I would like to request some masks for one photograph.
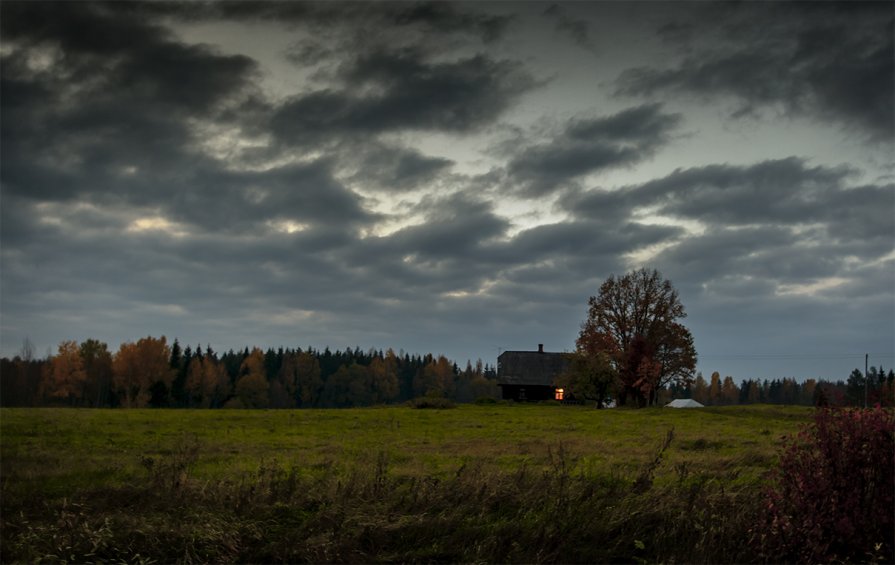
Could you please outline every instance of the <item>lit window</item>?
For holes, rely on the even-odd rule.
[[[556,390],[555,388],[555,400],[559,401],[563,400],[564,391],[565,390],[561,388],[557,388]]]

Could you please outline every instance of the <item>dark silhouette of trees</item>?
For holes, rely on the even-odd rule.
[[[296,361],[298,382],[297,383],[297,391],[298,395],[297,406],[310,408],[318,406],[324,383],[321,377],[321,367],[317,356],[308,351],[298,353]]]
[[[382,404],[390,402],[397,398],[399,392],[398,375],[398,359],[390,348],[385,355],[380,355],[373,358],[369,367],[371,379],[372,395],[371,399],[373,404]]]
[[[418,371],[413,380],[414,397],[433,396],[452,398],[457,372],[453,364],[445,356],[439,356],[436,360],[428,356],[427,361],[422,369]]]
[[[208,348],[205,355],[197,355],[192,357],[189,364],[184,390],[186,396],[187,406],[192,407],[206,408],[219,406],[222,398],[226,398],[229,394],[230,388],[230,380],[224,368]]]
[[[79,351],[82,361],[86,377],[84,393],[85,395],[84,404],[99,407],[109,406],[111,399],[112,378],[113,374],[112,365],[112,356],[106,343],[93,339],[88,339],[80,344]]]
[[[472,402],[480,398],[499,398],[495,368],[479,360],[474,364],[468,362],[463,370],[444,356],[414,355],[402,352],[353,349],[320,351],[310,348],[228,351],[220,355],[207,346],[181,349],[177,340],[169,347],[164,336],[123,343],[113,356],[105,343],[90,338],[83,342],[65,341],[44,359],[35,359],[28,339],[18,356],[0,359],[0,406],[158,407],[220,408],[224,407],[331,408],[405,402],[421,396],[441,397],[456,402]],[[651,351],[645,339],[631,339],[631,350],[621,361],[635,360],[637,380],[651,375],[652,383],[624,381],[621,371],[633,366],[621,362],[612,349],[587,349],[588,342],[579,339],[579,350],[570,354],[570,370],[555,383],[576,399],[596,403],[621,396],[627,386],[628,400],[640,404],[689,397],[708,405],[748,404],[757,403],[863,407],[865,383],[869,405],[895,406],[895,370],[870,366],[865,380],[862,369],[854,369],[845,381],[785,378],[742,380],[739,386],[730,377],[714,371],[709,383],[698,373],[695,379],[673,379],[662,385],[661,369],[665,364],[646,354]]]

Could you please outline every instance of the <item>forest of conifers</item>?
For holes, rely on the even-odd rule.
[[[233,408],[328,408],[400,403],[419,397],[439,397],[462,403],[500,397],[496,371],[488,364],[467,362],[464,369],[443,356],[419,355],[377,350],[279,349],[214,352],[211,347],[183,348],[176,339],[170,346],[164,338],[145,337],[134,343],[123,343],[116,353],[109,352],[107,344],[94,339],[61,342],[55,354],[35,360],[28,342],[17,357],[0,359],[0,406],[17,406]],[[706,381],[700,373],[690,386],[674,385],[660,392],[660,405],[674,398],[693,398],[707,405],[753,404],[864,405],[866,383],[862,371],[855,369],[845,381],[782,378],[741,381],[740,385],[716,372]],[[893,405],[895,372],[873,367],[868,371],[866,399],[869,404]]]
[[[343,407],[395,403],[426,395],[445,397],[460,402],[469,402],[481,397],[495,398],[498,394],[495,371],[479,362],[461,369],[444,357],[357,349],[341,351],[305,349],[247,349],[217,354],[210,347],[182,348],[176,339],[171,345],[163,338],[144,337],[135,343],[124,343],[117,352],[111,354],[106,344],[92,339],[79,344],[73,340],[61,343],[56,354],[42,360],[28,359],[28,355],[2,360],[0,398],[5,406],[61,405],[107,407],[267,408]]]

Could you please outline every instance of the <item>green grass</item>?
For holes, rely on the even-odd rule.
[[[596,410],[577,406],[499,404],[417,411],[406,407],[302,411],[4,409],[0,411],[0,478],[2,501],[2,561],[125,559],[224,561],[532,561],[743,560],[748,554],[725,554],[727,543],[708,546],[721,529],[746,527],[765,474],[775,464],[780,439],[810,420],[811,408],[759,406],[694,409]],[[673,439],[656,462],[663,440],[673,427]],[[721,515],[734,499],[738,517]],[[568,536],[592,540],[561,543]],[[726,518],[728,525],[711,524],[711,519]]]

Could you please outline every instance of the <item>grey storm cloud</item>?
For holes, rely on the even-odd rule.
[[[316,3],[280,2],[225,2],[212,4],[220,10],[202,10],[202,18],[216,17],[227,19],[267,19],[302,27],[310,33],[297,38],[285,55],[295,64],[306,67],[318,67],[341,62],[344,53],[382,50],[386,46],[411,47],[433,55],[442,55],[458,43],[481,42],[481,47],[488,47],[500,39],[512,23],[513,16],[478,13],[458,8],[454,3],[437,2],[368,2],[346,3],[321,2]],[[325,29],[325,34],[315,33]]]
[[[368,141],[363,146],[351,145],[350,149],[346,147],[343,151],[342,165],[355,171],[351,178],[355,181],[364,183],[367,188],[377,188],[385,192],[396,193],[410,191],[430,183],[449,170],[454,162],[446,158],[427,156],[415,149],[372,142]]]
[[[644,183],[612,190],[595,190],[565,194],[559,203],[578,218],[635,217],[640,210],[681,220],[696,220],[704,226],[704,232],[680,236],[654,259],[654,263],[683,287],[697,294],[706,289],[733,291],[737,287],[749,288],[749,294],[764,292],[768,299],[773,298],[781,285],[807,284],[831,277],[851,277],[853,257],[872,257],[882,261],[891,252],[895,233],[895,185],[851,185],[856,172],[846,167],[808,166],[803,159],[789,158],[744,166],[718,165],[678,170],[665,177]]]
[[[721,227],[711,227],[701,235],[684,239],[677,245],[661,254],[660,262],[674,273],[692,272],[685,278],[689,280],[710,281],[723,280],[729,273],[747,273],[754,278],[767,278],[762,276],[767,270],[767,259],[771,256],[778,255],[781,250],[790,250],[789,259],[794,258],[805,251],[794,249],[799,239],[786,227],[751,227],[736,229]],[[781,263],[775,261],[774,266],[780,267]],[[761,271],[755,271],[756,266],[762,267]]]
[[[502,36],[513,19],[509,16],[470,12],[448,2],[356,2],[346,3],[324,2],[279,2],[229,1],[222,2],[144,3],[121,6],[117,9],[132,10],[162,16],[172,16],[189,20],[227,20],[240,21],[255,20],[270,21],[309,28],[355,28],[362,26],[384,30],[388,33],[405,34],[412,30],[417,30],[421,33],[442,36],[458,34],[474,36],[487,43],[494,41]]]
[[[696,130],[717,111],[716,94],[748,113],[779,106],[791,114],[856,126],[882,140],[891,117],[891,66],[880,55],[892,46],[876,5],[828,19],[840,6],[641,5],[604,11],[604,6],[426,3],[185,2],[2,2],[0,240],[3,355],[26,335],[49,344],[95,336],[111,343],[153,333],[212,342],[215,348],[252,345],[380,346],[463,355],[555,339],[554,350],[572,346],[588,300],[605,277],[639,266],[658,267],[681,290],[698,338],[709,342],[729,333],[764,344],[764,323],[779,311],[815,322],[853,314],[877,325],[843,332],[853,343],[889,337],[895,188],[871,159],[839,165],[806,149],[802,158],[753,152],[730,165],[695,156],[678,132]],[[659,35],[614,41],[645,26],[614,17],[653,8]],[[666,68],[642,57],[635,42],[677,50]],[[226,37],[232,28],[270,34],[252,45]],[[702,114],[687,108],[694,93],[710,108]],[[657,172],[645,177],[638,168],[656,156]],[[554,51],[586,58],[555,65]],[[595,187],[605,171],[617,186]],[[779,322],[779,333],[799,329],[789,320]],[[593,86],[584,97],[569,84]],[[287,81],[269,74],[294,71]],[[798,25],[790,12],[809,16]],[[831,312],[811,315],[820,303]],[[600,38],[600,53],[587,47]]]
[[[682,233],[679,228],[666,226],[648,226],[627,222],[612,222],[584,220],[538,226],[521,232],[510,243],[507,250],[515,263],[521,263],[527,260],[535,262],[563,257],[570,258],[580,258],[593,261],[601,257],[614,257],[650,245],[675,238]]]
[[[48,50],[45,56],[55,59],[53,68],[32,73],[49,80],[57,97],[68,98],[74,94],[97,103],[108,103],[118,96],[133,109],[144,104],[193,115],[210,111],[230,95],[248,85],[255,75],[256,63],[244,55],[221,55],[202,45],[188,45],[177,41],[170,32],[153,22],[111,9],[114,5],[99,3],[12,2],[4,5],[2,30],[5,40],[28,49],[41,46]],[[4,62],[11,65],[13,73],[28,65],[15,55],[28,55],[16,51]],[[18,78],[27,82],[29,77],[11,77],[13,81]]]
[[[617,256],[645,246],[679,237],[683,230],[668,226],[652,226],[630,223],[619,225],[611,222],[585,221],[551,224],[526,229],[511,237],[507,220],[496,215],[492,204],[468,195],[459,194],[432,202],[427,218],[419,223],[381,237],[367,238],[339,252],[340,262],[365,271],[370,281],[387,281],[386,285],[376,292],[391,296],[409,296],[423,288],[439,292],[459,290],[475,292],[487,281],[497,284],[504,299],[511,300],[517,291],[520,299],[535,295],[559,297],[582,292],[583,286],[608,273],[608,266],[618,266]],[[557,276],[558,271],[567,272],[568,288],[562,293],[545,279],[541,288],[534,288],[536,280],[516,280],[531,273],[529,265],[538,265]],[[598,264],[607,271],[593,272]]]
[[[747,5],[731,5],[712,12],[715,18],[694,24],[664,24],[662,34],[685,55],[680,63],[666,68],[645,66],[625,70],[617,80],[618,95],[657,95],[675,91],[707,97],[729,96],[739,104],[734,115],[751,116],[780,105],[786,114],[820,120],[833,120],[850,129],[862,132],[875,142],[891,142],[895,133],[895,118],[892,101],[895,97],[895,68],[892,9],[886,3],[778,3],[759,13]],[[701,42],[698,37],[709,36],[711,41]]]
[[[283,143],[299,145],[318,143],[333,135],[372,134],[397,130],[426,130],[464,133],[491,124],[525,92],[536,86],[536,82],[518,63],[507,60],[495,60],[482,54],[447,62],[434,62],[418,49],[408,48],[397,51],[385,50],[362,54],[342,64],[338,73],[339,85],[294,97],[279,107],[271,117],[270,129]]]
[[[416,2],[403,5],[399,3],[387,7],[386,15],[398,26],[403,26],[421,24],[429,31],[434,30],[443,33],[476,33],[486,42],[494,41],[502,35],[510,23],[511,17],[503,16],[469,13],[458,10],[451,4],[444,2]]]
[[[557,4],[552,4],[544,11],[542,15],[555,20],[555,28],[557,32],[567,34],[577,44],[585,48],[592,48],[590,37],[590,28],[587,21],[580,19],[573,18],[567,14],[563,7]]]
[[[508,221],[494,214],[490,205],[456,197],[436,204],[433,212],[420,224],[402,229],[387,238],[392,244],[397,244],[402,254],[418,254],[421,259],[455,258],[461,261],[490,240],[504,235],[509,225]]]
[[[370,274],[369,279],[390,281],[388,295],[401,294],[403,289],[438,288],[438,292],[445,292],[458,288],[473,288],[478,286],[488,272],[493,272],[495,263],[489,252],[495,241],[504,239],[510,222],[496,214],[491,204],[463,194],[456,194],[447,197],[437,198],[428,206],[423,220],[384,236],[366,238],[344,252],[340,259],[346,264],[355,265]]]
[[[660,104],[651,104],[628,109],[608,117],[571,119],[552,139],[522,149],[512,157],[507,166],[507,172],[515,190],[526,196],[536,197],[549,193],[582,176],[602,170],[632,165],[653,155],[657,149],[668,143],[671,133],[681,121],[680,115],[664,113]]]
[[[180,180],[178,186],[183,189],[173,195],[170,205],[161,204],[174,219],[197,225],[208,231],[254,229],[268,221],[290,221],[323,225],[336,223],[344,227],[371,221],[376,217],[362,206],[359,196],[345,187],[332,176],[331,164],[324,159],[309,163],[285,165],[260,172],[239,172],[215,170],[194,172],[194,177]]]
[[[570,212],[583,217],[597,217],[606,213],[632,213],[636,208],[657,207],[657,212],[685,219],[696,219],[712,225],[747,225],[751,224],[788,225],[823,223],[838,235],[856,237],[891,237],[895,228],[895,218],[889,213],[895,203],[892,184],[851,186],[847,181],[857,174],[853,169],[841,166],[808,166],[805,160],[789,156],[785,159],[764,161],[749,166],[717,165],[677,170],[664,177],[641,184],[613,190],[597,190],[566,194],[561,204]]]
[[[3,33],[10,49],[3,57],[2,138],[4,146],[3,189],[34,198],[67,199],[86,193],[115,193],[128,184],[122,173],[129,168],[154,175],[193,170],[196,157],[189,147],[194,138],[184,119],[218,117],[220,107],[250,88],[257,67],[253,61],[245,56],[223,55],[203,46],[184,45],[153,23],[123,16],[101,4],[52,3],[4,3]]]

